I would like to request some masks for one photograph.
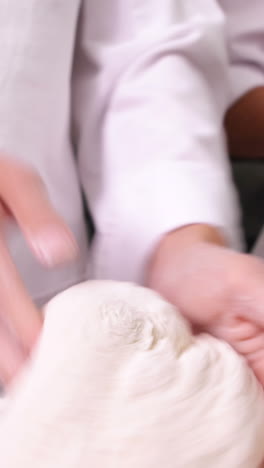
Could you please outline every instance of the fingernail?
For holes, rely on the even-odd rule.
[[[43,230],[36,240],[35,238],[32,245],[35,252],[41,262],[46,266],[50,267],[54,267],[64,263],[70,262],[74,260],[78,255],[78,247],[76,242],[73,236],[70,231],[56,228],[51,228],[43,232]]]

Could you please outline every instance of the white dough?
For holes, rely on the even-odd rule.
[[[264,456],[264,393],[244,361],[226,344],[206,335],[196,338],[192,337],[189,328],[178,312],[152,291],[131,284],[99,281],[84,283],[69,289],[52,300],[47,306],[44,329],[30,366],[3,402],[4,407],[0,421],[0,468],[258,468]]]

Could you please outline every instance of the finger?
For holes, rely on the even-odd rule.
[[[0,382],[5,386],[9,385],[9,384],[14,378],[17,374],[21,368],[24,362],[26,357],[22,350],[8,333],[4,327],[0,327]]]
[[[228,314],[220,320],[218,325],[216,325],[209,330],[211,332],[218,338],[223,339],[229,343],[235,350],[238,353],[244,357],[260,382],[264,387],[264,330],[254,323],[250,321],[239,319],[241,318],[229,317]]]
[[[249,322],[253,323],[260,328],[264,329],[264,310],[263,306],[264,302],[264,291],[263,287],[264,281],[264,274],[262,280],[259,285],[254,285],[251,290],[251,294],[247,298],[241,299],[241,303],[239,305],[240,309],[237,310],[237,314],[239,314],[241,318]]]
[[[234,343],[241,344],[246,343],[258,336],[264,331],[256,324],[251,321],[243,319],[238,318],[227,314],[222,317],[213,325],[207,328],[210,333],[229,342]]]
[[[248,360],[247,358],[250,367],[251,367],[260,383],[264,388],[264,352],[263,348],[249,355],[248,356]]]
[[[233,345],[238,353],[245,356],[248,359],[250,359],[250,356],[254,355],[254,353],[261,351],[263,351],[263,358],[264,356],[264,335],[263,331],[257,335],[252,337],[252,338],[241,341],[236,342],[235,341]]]
[[[76,243],[71,233],[61,218],[53,208],[49,200],[44,186],[39,177],[32,171],[28,169],[22,168],[11,161],[0,160],[0,196],[2,201],[15,219],[23,232],[30,246],[37,257],[41,262],[48,266],[53,266],[74,259],[78,251]]]
[[[247,359],[255,353],[262,351],[264,356],[264,330],[254,323],[250,321],[244,320],[226,315],[219,320],[219,324],[216,324],[212,327],[207,330],[220,339],[223,339],[229,343],[239,354],[243,355]]]
[[[41,328],[41,319],[40,314],[27,293],[25,288],[12,261],[5,243],[0,234],[0,302],[1,312],[15,334],[21,341],[21,343],[27,351],[30,351],[32,347],[35,343]]]

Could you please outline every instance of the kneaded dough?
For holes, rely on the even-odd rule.
[[[152,291],[131,284],[93,281],[81,284],[66,291],[54,298],[45,309],[45,322],[43,332],[30,364],[8,395],[2,401],[3,408],[0,419],[0,466],[4,468],[197,468],[258,468],[264,457],[264,397],[262,389],[244,361],[226,344],[206,335],[193,337],[188,326],[177,310]]]

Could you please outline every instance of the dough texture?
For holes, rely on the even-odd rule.
[[[127,283],[91,281],[73,287],[54,298],[46,307],[43,332],[29,365],[1,403],[0,432],[0,466],[4,468],[189,468],[258,468],[264,457],[264,392],[244,361],[226,344],[206,335],[193,337],[188,326],[177,310],[152,291]]]

